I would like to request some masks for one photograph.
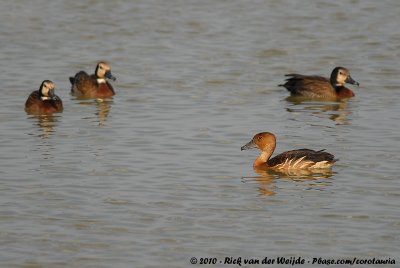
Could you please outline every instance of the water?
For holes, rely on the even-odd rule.
[[[400,221],[398,210],[400,184],[398,173],[400,143],[398,121],[400,99],[398,86],[400,35],[398,19],[399,1],[267,1],[160,1],[35,1],[17,0],[0,3],[0,37],[2,96],[0,110],[1,155],[0,262],[3,267],[190,267],[190,257],[216,257],[219,261],[228,256],[254,258],[294,256],[310,260],[314,257],[359,258],[393,258],[398,262]],[[340,159],[329,174],[289,176],[254,172],[251,165],[258,152],[239,150],[256,132],[271,131],[279,138],[276,152],[298,148],[326,149]],[[283,81],[285,73],[296,72],[328,76],[334,66],[345,66],[362,86],[354,89],[357,97],[342,103],[290,102],[284,89],[276,86]],[[108,60],[117,79],[113,84],[117,94],[113,99],[103,102],[77,100],[69,94],[69,77],[82,69],[92,73],[98,60]],[[27,97],[45,78],[56,82],[56,93],[64,100],[64,113],[51,117],[36,117],[25,114],[23,106]],[[212,266],[238,267],[218,264]]]

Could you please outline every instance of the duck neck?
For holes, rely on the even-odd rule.
[[[106,83],[106,80],[103,78],[98,78],[97,76],[97,82],[98,84],[102,83]]]
[[[336,86],[335,89],[338,96],[343,98],[347,98],[352,97],[354,96],[354,92],[347,88],[343,86]]]
[[[272,154],[275,148],[275,146],[267,146],[269,147],[265,148],[264,149],[260,155],[256,158],[253,164],[253,167],[268,166],[268,161]]]

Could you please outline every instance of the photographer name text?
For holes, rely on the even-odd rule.
[[[391,258],[356,258],[358,257],[350,258],[325,258],[319,257],[317,258],[313,257],[309,258],[295,257],[270,257],[256,258],[234,257],[225,257],[221,258],[211,257],[190,257],[190,264],[209,265],[217,264],[234,265],[239,266],[252,264],[265,265],[289,265],[293,266],[298,265],[343,265],[382,265],[389,264],[391,265],[396,263],[395,259]]]

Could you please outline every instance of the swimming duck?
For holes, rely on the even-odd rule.
[[[359,83],[354,80],[350,75],[349,70],[343,67],[337,67],[333,69],[333,70],[329,79],[319,76],[312,76],[297,74],[286,74],[285,76],[289,77],[284,84],[278,85],[284,87],[290,92],[292,96],[302,96],[307,98],[326,99],[334,99],[349,98],[354,96],[353,91],[345,87],[345,83],[347,83],[359,86]]]
[[[263,132],[255,135],[251,141],[245,145],[241,147],[241,150],[256,148],[260,149],[262,152],[260,156],[254,161],[253,166],[256,169],[266,169],[283,170],[287,171],[292,170],[309,169],[325,169],[329,168],[337,161],[332,154],[323,151],[325,150],[316,151],[309,149],[298,149],[284,152],[270,159],[270,158],[274,151],[276,146],[276,139],[275,135],[269,132]]]
[[[29,96],[25,104],[25,112],[33,114],[45,114],[58,113],[63,111],[63,104],[61,99],[56,95],[54,93],[55,86],[53,82],[49,80],[44,80],[40,86],[39,90],[33,91]]]
[[[75,77],[70,77],[69,79],[72,85],[71,89],[71,93],[75,95],[80,98],[105,98],[113,96],[115,94],[114,90],[112,86],[106,79],[110,79],[114,81],[117,79],[111,74],[111,69],[109,65],[105,62],[99,62],[96,67],[94,74],[88,75],[85,71],[81,71],[76,74]]]

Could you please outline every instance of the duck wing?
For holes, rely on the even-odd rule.
[[[61,99],[56,95],[54,95],[54,98],[50,100],[48,100],[53,108],[57,111],[62,111],[63,109],[63,104]]]
[[[311,97],[331,97],[335,96],[335,91],[330,82],[327,78],[320,76],[309,76],[298,74],[288,74],[284,76],[289,77],[284,81],[287,81],[283,84],[279,85],[285,87],[293,95]]]
[[[81,94],[85,94],[85,92],[89,91],[92,89],[97,87],[97,83],[96,79],[94,75],[89,75],[84,71],[80,71],[74,76],[76,77],[70,77],[70,81],[72,86],[71,91],[73,92],[77,92],[77,91]]]
[[[25,104],[25,108],[29,108],[28,109],[31,107],[39,101],[41,100],[40,97],[40,93],[37,89],[36,91],[33,91],[29,96]]]
[[[107,86],[114,96],[115,92],[113,86],[107,81],[106,82]]]
[[[323,168],[329,167],[338,160],[331,154],[322,150],[317,151],[309,149],[296,149],[298,150],[293,150],[282,153],[274,157],[268,161],[268,166],[273,167],[280,169],[296,169],[313,168],[311,167],[318,168],[316,167]]]

